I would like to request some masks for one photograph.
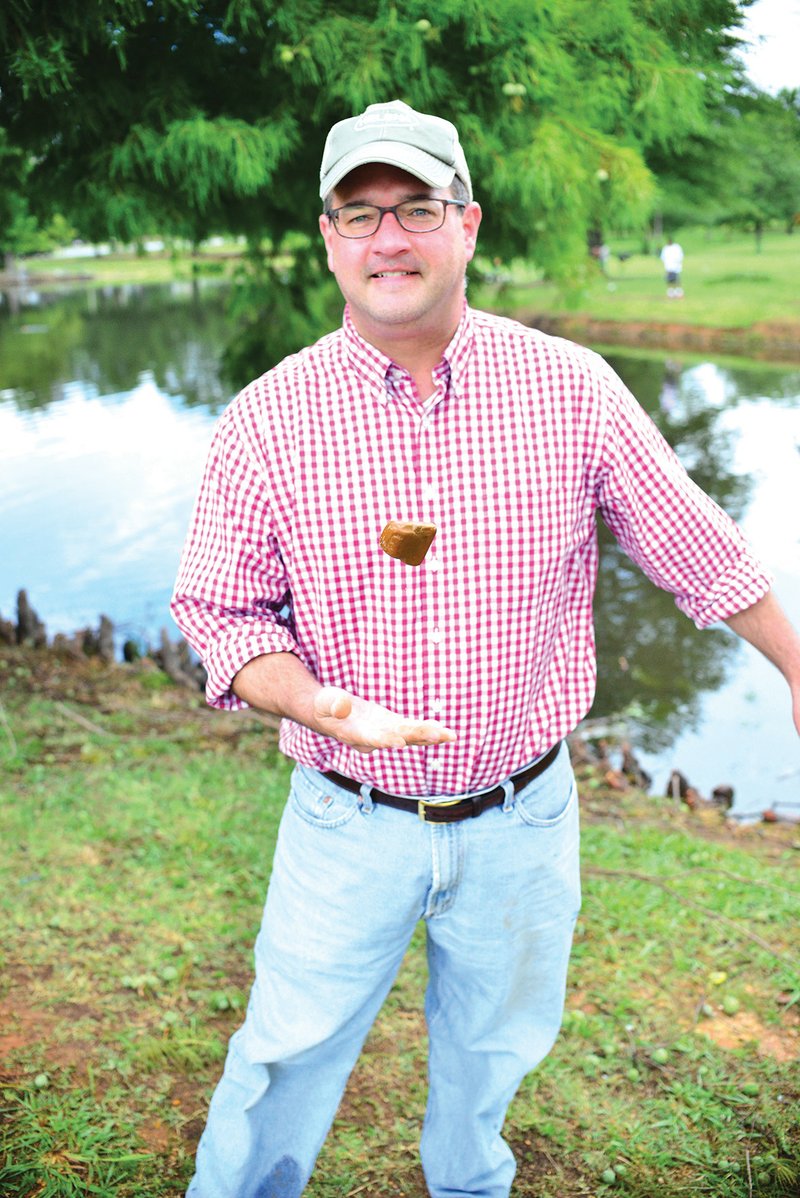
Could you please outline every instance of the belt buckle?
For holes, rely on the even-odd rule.
[[[426,819],[426,813],[427,806],[435,809],[454,806],[462,802],[465,796],[461,795],[452,799],[433,804],[428,803],[424,800],[420,799],[417,804],[417,811],[418,817],[423,823],[434,822],[438,822]]]

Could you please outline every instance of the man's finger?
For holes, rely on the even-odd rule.
[[[455,732],[435,720],[426,720],[416,723],[404,723],[400,728],[407,743],[426,744],[451,743],[458,739]]]

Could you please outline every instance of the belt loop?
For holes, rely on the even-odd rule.
[[[360,798],[359,805],[362,811],[366,814],[372,813],[374,806],[371,795],[372,789],[372,784],[368,783],[363,783],[360,787],[359,792]]]
[[[513,809],[515,797],[515,790],[513,782],[509,779],[500,784],[505,793],[505,798],[502,809],[504,813]]]

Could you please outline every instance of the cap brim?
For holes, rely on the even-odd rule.
[[[450,186],[456,174],[455,167],[450,167],[418,148],[395,141],[381,141],[368,144],[353,150],[339,159],[320,180],[320,196],[323,200],[348,173],[360,166],[375,162],[397,167],[413,175],[432,187],[441,188]]]

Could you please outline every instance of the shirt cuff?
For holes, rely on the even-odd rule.
[[[278,652],[291,652],[308,664],[297,643],[289,632],[270,626],[233,635],[217,644],[204,662],[207,673],[206,698],[209,705],[224,710],[239,710],[247,708],[248,704],[232,692],[231,685],[234,677],[248,662],[261,655]]]
[[[750,607],[764,597],[772,587],[773,579],[760,562],[748,552],[743,552],[739,558],[720,575],[714,584],[704,596],[676,597],[677,606],[701,629],[726,619]]]

